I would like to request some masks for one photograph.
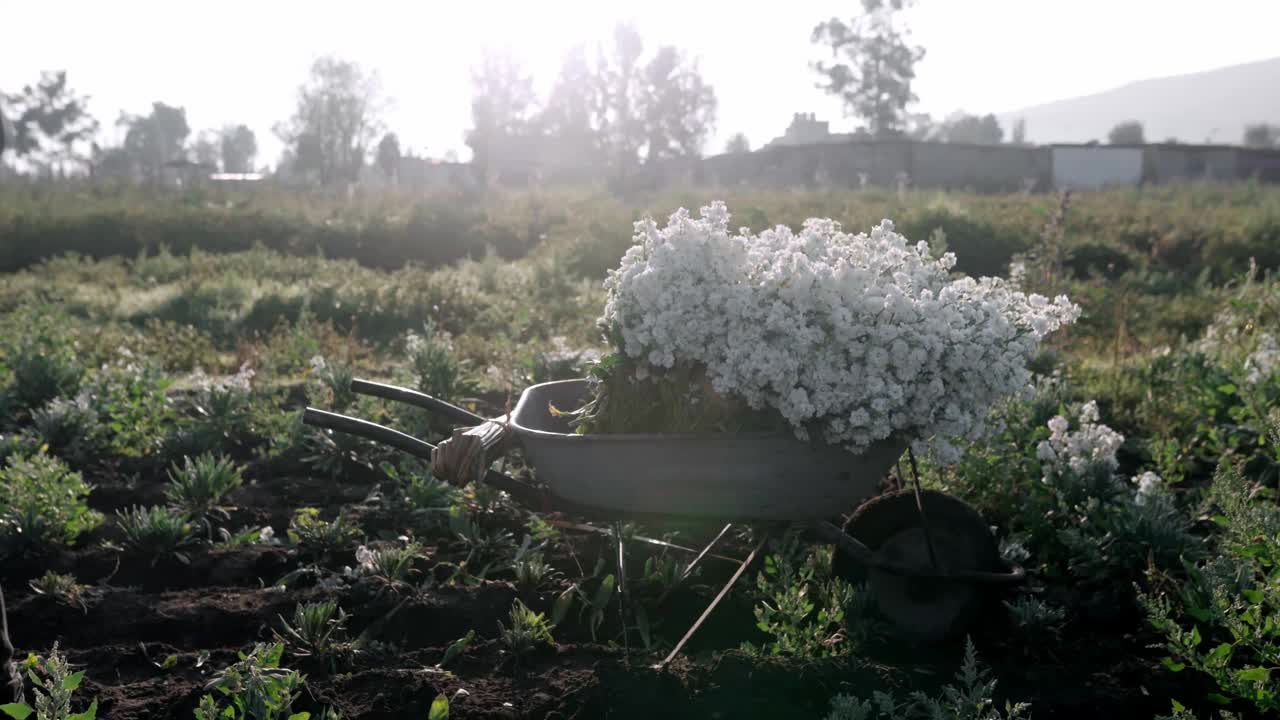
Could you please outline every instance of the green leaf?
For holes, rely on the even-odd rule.
[[[1217,693],[1210,693],[1206,695],[1209,700],[1217,704],[1225,706],[1231,704],[1231,699]]]
[[[441,693],[433,702],[429,711],[428,720],[448,720],[449,714],[449,702],[446,696]]]
[[[593,599],[592,604],[595,608],[600,609],[607,606],[614,592],[616,580],[613,574],[609,574],[604,578]]]
[[[573,603],[573,599],[577,589],[576,584],[569,587],[558,596],[553,605],[550,618],[551,625],[558,627],[567,615]]]
[[[311,716],[309,712],[304,711],[290,715],[287,720],[309,720]]]
[[[63,689],[70,691],[76,690],[80,685],[84,677],[84,672],[80,671],[67,676],[62,682]]]
[[[1231,395],[1235,394],[1237,392],[1237,388],[1234,384],[1230,383],[1226,383],[1217,387],[1218,391],[1224,394]]]
[[[1246,682],[1266,682],[1269,678],[1270,672],[1270,668],[1260,667],[1254,667],[1236,671],[1235,675],[1237,679]]]
[[[89,708],[82,712],[73,714],[67,716],[66,720],[96,720],[97,704],[96,698],[91,704]]]
[[[1242,591],[1242,594],[1248,602],[1254,605],[1260,605],[1263,601],[1263,595],[1262,591],[1254,589],[1247,589]]]
[[[1184,663],[1178,662],[1168,657],[1164,657],[1161,661],[1164,666],[1165,667],[1172,672],[1176,673],[1182,671],[1186,667]]]
[[[1187,643],[1190,647],[1197,647],[1201,643],[1202,639],[1198,626],[1193,626],[1193,629]]]
[[[1212,659],[1219,660],[1224,662],[1229,659],[1233,650],[1233,645],[1226,643],[1222,643],[1209,653],[1209,657]]]
[[[12,718],[16,720],[24,720],[34,712],[34,709],[25,704],[17,703],[9,703],[11,704],[0,705],[0,711]]]

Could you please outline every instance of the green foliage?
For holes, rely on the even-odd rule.
[[[831,575],[829,550],[807,552],[801,547],[799,536],[793,531],[774,544],[775,552],[766,556],[763,571],[757,575],[756,588],[759,600],[754,612],[758,629],[774,638],[763,649],[766,654],[807,658],[827,657],[846,653],[878,639],[884,630],[869,616],[865,594],[842,579]]]
[[[356,552],[359,574],[375,581],[384,589],[398,592],[407,588],[410,578],[420,573],[413,565],[423,555],[421,546],[412,542],[401,545],[387,544],[359,547]]]
[[[44,454],[10,456],[0,470],[0,556],[43,550],[51,546],[73,544],[82,533],[96,527],[102,520],[101,515],[87,506],[86,499],[91,489],[76,472],[71,471],[61,460]]]
[[[332,521],[321,520],[319,509],[306,507],[297,509],[287,531],[287,538],[305,553],[324,560],[335,552],[343,549],[363,535],[358,528],[352,527],[340,515]]]
[[[348,617],[335,600],[296,604],[291,623],[279,616],[282,631],[275,633],[276,639],[286,645],[293,654],[300,656],[314,656],[327,659],[351,649],[346,639],[346,624]]]
[[[0,712],[16,720],[25,720],[34,714],[36,720],[95,720],[97,711],[97,699],[93,700],[87,709],[75,713],[71,711],[73,692],[79,688],[85,676],[83,671],[71,672],[70,668],[55,643],[48,657],[38,661],[36,667],[28,671],[28,675],[34,686],[35,698],[34,708],[22,702],[0,705]]]
[[[74,575],[58,573],[50,570],[39,578],[32,580],[29,584],[35,593],[53,598],[67,605],[86,609],[85,600],[88,588],[78,582]]]
[[[10,351],[4,361],[12,374],[12,381],[4,391],[11,404],[24,409],[38,408],[54,398],[74,396],[85,372],[72,342],[55,334],[49,327],[37,325],[30,334],[24,334],[20,343]],[[31,320],[38,323],[55,323],[57,318],[37,316]]]
[[[1220,692],[1210,698],[1225,704],[1235,700],[1268,715],[1280,711],[1280,677],[1273,672],[1280,663],[1280,510],[1275,507],[1272,491],[1251,484],[1226,460],[1218,468],[1209,496],[1218,513],[1213,517],[1220,530],[1218,542],[1222,555],[1197,565],[1186,563],[1187,582],[1164,590],[1156,590],[1141,596],[1151,624],[1165,636],[1166,668],[1177,672],[1190,668],[1208,675],[1217,685]]]
[[[88,396],[82,394],[72,398],[55,398],[32,413],[32,423],[37,436],[53,451],[61,456],[79,461],[87,460],[93,453],[100,431],[97,411],[93,406]]]
[[[833,698],[827,720],[911,720],[917,718],[929,720],[1024,720],[1029,717],[1029,703],[1006,703],[1002,711],[996,704],[994,698],[997,681],[990,677],[990,673],[978,660],[975,645],[967,638],[964,660],[955,676],[955,683],[946,685],[938,696],[931,696],[921,692],[914,692],[903,702],[898,701],[891,693],[875,690],[870,700],[848,695],[840,695]]]
[[[195,713],[196,720],[306,720],[310,713],[291,713],[292,707],[305,686],[305,677],[295,671],[279,667],[285,645],[279,642],[272,644],[258,644],[247,654],[239,652],[239,661],[223,671],[210,682],[208,687],[219,694],[203,696]]]
[[[154,455],[162,446],[165,436],[175,421],[175,414],[166,396],[166,390],[170,384],[157,367],[148,360],[133,359],[128,362],[117,362],[104,365],[90,374],[76,399],[86,398],[96,413],[99,427],[93,438],[97,449],[105,453],[129,457],[142,457]]]
[[[196,542],[195,528],[186,514],[168,507],[160,506],[143,507],[136,506],[116,512],[116,525],[123,537],[123,544],[126,549],[151,557],[153,564],[162,558],[172,557],[184,562],[188,559],[180,550]]]
[[[526,656],[542,647],[554,645],[551,625],[543,613],[534,612],[526,606],[520,600],[516,600],[510,612],[510,625],[505,625],[499,621],[499,633],[501,641],[519,658]]]
[[[169,482],[165,490],[165,496],[171,506],[211,528],[210,519],[216,516],[225,519],[229,517],[228,508],[221,504],[226,495],[243,484],[242,469],[229,458],[206,453],[198,456],[193,460],[190,456],[184,457],[182,465],[173,464],[168,472]]]

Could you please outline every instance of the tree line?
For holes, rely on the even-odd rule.
[[[471,127],[464,135],[476,171],[484,178],[495,178],[510,161],[568,158],[579,165],[606,168],[623,175],[644,164],[701,153],[716,124],[717,96],[689,53],[669,44],[649,49],[634,26],[621,23],[604,43],[575,45],[565,56],[547,98],[537,98],[532,79],[510,53],[489,50],[472,73]],[[69,87],[66,71],[44,72],[38,82],[12,94],[0,93],[0,116],[11,151],[41,173],[94,174],[154,180],[174,161],[237,174],[254,171],[259,146],[253,130],[241,123],[193,133],[183,107],[156,101],[146,114],[122,113],[115,123],[125,134],[121,144],[102,148],[94,141],[101,126],[87,109],[88,98]],[[913,89],[916,68],[926,50],[913,42],[904,17],[915,0],[860,0],[861,11],[849,19],[833,18],[816,24],[810,38],[830,56],[811,64],[821,90],[839,98],[849,114],[862,122],[855,136],[989,144],[1005,143],[1005,132],[993,114],[977,115],[958,112],[939,120],[909,110],[918,99]],[[327,55],[316,60],[297,91],[293,114],[272,128],[285,147],[276,170],[328,184],[351,183],[369,163],[392,179],[398,174],[403,153],[399,139],[384,123],[388,103],[377,74],[349,60]],[[1280,127],[1262,124],[1247,127],[1243,144],[1252,147],[1280,147]],[[1142,124],[1129,121],[1118,124],[1107,137],[1112,144],[1144,143]],[[743,133],[731,135],[724,152],[748,152],[751,146]],[[1016,122],[1008,142],[1026,143],[1025,122]]]

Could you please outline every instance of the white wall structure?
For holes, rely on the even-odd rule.
[[[1082,190],[1095,190],[1118,185],[1138,185],[1143,178],[1143,149],[1139,147],[1109,147],[1053,146],[1052,150],[1053,180],[1054,186],[1059,189]]]

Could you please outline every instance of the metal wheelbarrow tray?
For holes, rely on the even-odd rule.
[[[714,519],[763,524],[766,532],[708,608],[663,663],[672,658],[756,557],[772,533],[785,523],[801,522],[817,540],[837,546],[837,563],[864,568],[879,606],[899,628],[930,639],[952,633],[961,619],[971,615],[986,587],[1022,582],[1023,568],[1002,562],[987,524],[968,504],[936,491],[909,490],[880,496],[878,485],[906,450],[907,442],[891,438],[858,455],[774,433],[712,434],[575,434],[564,416],[552,415],[551,406],[567,410],[581,406],[591,385],[583,379],[540,383],[524,389],[511,415],[491,420],[414,390],[356,379],[350,386],[354,392],[412,404],[443,416],[462,427],[438,446],[375,423],[307,407],[303,419],[307,424],[362,436],[431,460],[433,474],[452,483],[483,482],[510,493],[513,500],[533,510],[565,512],[596,519]],[[537,485],[491,469],[492,462],[518,446],[536,475]],[[728,524],[689,566],[701,560],[728,530]],[[843,529],[829,521],[857,508]],[[619,542],[619,571],[625,568]]]

